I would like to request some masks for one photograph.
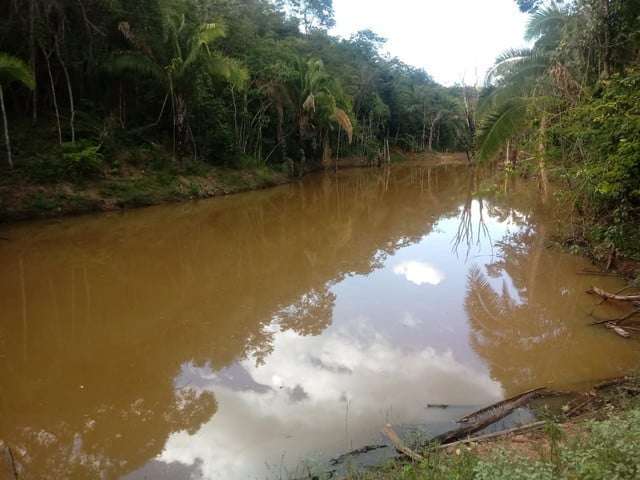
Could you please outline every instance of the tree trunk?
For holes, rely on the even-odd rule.
[[[277,118],[276,135],[278,144],[281,150],[282,158],[283,163],[286,159],[286,155],[287,151],[286,141],[284,131],[284,108],[281,102],[277,100],[276,106]]]
[[[505,166],[507,168],[511,166],[511,162],[510,153],[511,153],[510,148],[511,142],[509,139],[506,144]]]
[[[5,106],[3,89],[0,84],[0,107],[2,112],[4,129],[5,140],[7,153],[8,163],[11,169],[13,168],[13,164],[11,147],[8,127],[8,123]]]
[[[177,147],[178,151],[181,151],[183,149],[185,141],[187,137],[187,108],[186,103],[184,99],[181,95],[176,95],[176,99],[175,101],[176,107],[176,111],[175,115],[176,119],[176,125]]]
[[[59,139],[59,143],[61,146],[63,142],[62,135],[62,131],[59,110],[54,80],[51,68],[50,60],[51,52],[47,53],[41,45],[41,49],[46,61],[47,68],[52,94],[54,109],[56,117],[58,134]]]
[[[438,112],[431,124],[429,136],[429,145],[428,143],[429,151],[432,152],[433,150],[433,145],[434,131],[440,120],[442,116],[442,112]]]
[[[70,118],[71,140],[72,143],[75,143],[75,109],[73,92],[72,85],[69,73],[61,54],[58,40],[56,35],[55,38],[55,47],[57,56],[60,63],[63,69],[67,85],[68,92],[70,105]]]
[[[611,72],[610,63],[610,49],[609,44],[610,40],[609,23],[609,0],[601,0],[602,11],[603,21],[603,46],[602,50],[603,76],[604,78],[608,78]]]
[[[538,151],[538,156],[540,180],[540,185],[542,192],[544,202],[548,201],[548,190],[549,188],[546,167],[546,132],[548,124],[548,119],[546,113],[543,113],[540,124]]]
[[[29,34],[29,38],[31,57],[30,56],[31,68],[35,79],[36,76],[36,54],[35,33],[34,29],[35,13],[35,0],[30,0],[30,15]],[[32,89],[32,122],[35,126],[37,122],[38,116],[38,109],[37,86]]]

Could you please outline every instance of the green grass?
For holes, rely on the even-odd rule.
[[[352,475],[349,480],[559,480],[598,480],[605,479],[630,480],[640,478],[640,405],[606,420],[585,423],[583,433],[564,439],[557,433],[561,430],[552,424],[546,430],[551,448],[540,449],[537,458],[524,458],[506,450],[498,450],[487,456],[481,457],[463,447],[453,454],[429,453],[425,462],[417,464],[392,463],[379,469]]]

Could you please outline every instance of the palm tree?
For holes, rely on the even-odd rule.
[[[187,99],[194,84],[194,75],[198,67],[213,77],[223,78],[232,83],[238,89],[244,87],[249,75],[246,69],[237,61],[221,54],[213,48],[213,44],[227,34],[223,23],[203,23],[194,30],[188,32],[183,16],[167,10],[164,15],[166,33],[161,49],[154,50],[142,39],[138,37],[127,22],[120,22],[119,30],[135,49],[129,51],[121,52],[111,59],[108,66],[110,70],[116,73],[129,72],[154,78],[165,87],[166,93],[158,119],[154,125],[158,124],[163,114],[168,100],[170,100],[173,116],[173,135],[174,153],[189,138],[195,143],[188,121],[188,112]]]
[[[532,14],[527,27],[526,39],[536,41],[533,48],[509,50],[498,57],[493,67],[487,74],[488,93],[481,103],[479,110],[482,118],[477,136],[478,154],[480,160],[487,160],[495,155],[515,136],[525,131],[537,122],[538,134],[538,162],[542,187],[545,194],[547,189],[545,162],[545,141],[550,112],[559,108],[580,87],[572,79],[570,72],[557,58],[556,52],[561,38],[561,34],[569,18],[569,14],[554,3],[547,7],[539,9]]]
[[[35,89],[35,79],[32,72],[26,63],[17,58],[0,52],[0,107],[2,112],[6,147],[7,151],[7,157],[10,168],[13,168],[13,163],[8,123],[4,98],[4,92],[3,88],[14,82],[19,82],[31,90]]]
[[[347,111],[349,109],[347,100],[338,83],[325,69],[322,60],[311,59],[306,61],[299,60],[295,67],[291,88],[295,102],[298,133],[302,144],[309,138],[320,136],[326,154],[329,142],[329,132],[336,124],[339,129],[339,136],[343,129],[350,143],[352,142],[353,132],[353,126]]]

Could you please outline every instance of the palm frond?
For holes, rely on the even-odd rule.
[[[527,115],[529,99],[522,97],[517,97],[510,99],[499,106],[491,113],[486,116],[480,127],[477,140],[479,149],[478,153],[480,160],[487,160],[497,153],[500,149],[511,137],[520,132],[526,127],[527,121]]]
[[[104,67],[106,71],[114,75],[131,74],[153,77],[160,81],[164,81],[166,76],[162,68],[150,58],[138,52],[121,52],[115,54],[105,63]]]
[[[225,79],[237,90],[242,90],[245,88],[250,77],[249,71],[247,69],[242,63],[235,59],[230,58],[217,53],[213,53],[206,58],[206,67],[208,72],[211,76]]]
[[[550,33],[554,30],[561,28],[569,18],[567,12],[561,9],[554,2],[551,5],[537,10],[532,14],[526,28],[525,35],[526,40],[533,40]]]
[[[28,88],[32,90],[35,88],[35,78],[29,66],[25,62],[18,58],[4,53],[0,53],[0,84],[7,85],[15,81],[21,83]]]
[[[346,112],[340,108],[336,108],[333,115],[334,119],[342,128],[347,134],[348,138],[349,144],[351,144],[353,139],[353,126],[350,118]]]
[[[497,59],[493,67],[487,72],[486,83],[489,84],[498,79],[509,82],[521,81],[528,77],[539,76],[545,72],[550,62],[547,54],[536,50],[524,49],[518,50],[510,50],[500,55]]]

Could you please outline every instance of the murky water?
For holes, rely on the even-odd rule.
[[[621,285],[616,279],[579,276],[575,273],[591,266],[584,260],[547,247],[552,227],[538,204],[534,189],[512,188],[508,195],[476,196],[480,178],[462,167],[401,167],[391,171],[361,170],[309,177],[301,184],[193,204],[160,207],[124,213],[0,228],[0,285],[0,438],[11,448],[21,479],[104,478],[231,479],[301,477],[309,468],[326,469],[327,460],[363,446],[383,443],[379,431],[386,422],[429,435],[449,429],[454,419],[477,406],[542,385],[564,388],[626,372],[637,366],[640,344],[587,325],[596,300],[583,293],[593,283],[614,291]]]

